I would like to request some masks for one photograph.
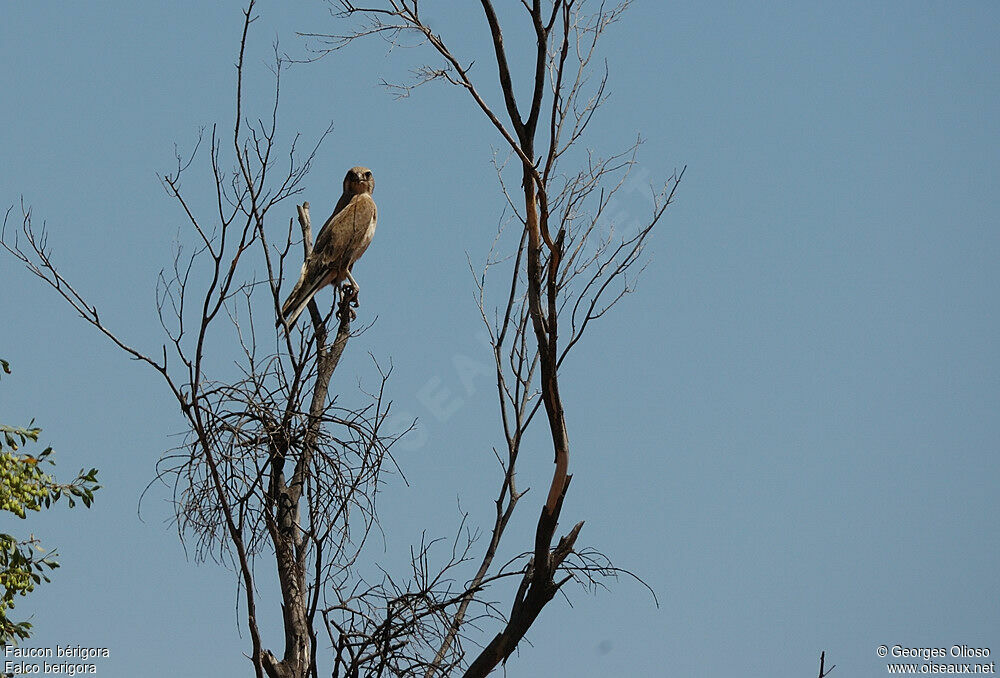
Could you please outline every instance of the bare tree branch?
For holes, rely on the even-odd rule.
[[[569,561],[585,551],[575,547],[583,522],[555,541],[563,501],[570,486],[568,437],[558,371],[587,328],[633,289],[647,238],[672,201],[683,171],[674,175],[655,196],[652,215],[619,237],[606,213],[629,177],[639,143],[624,152],[601,159],[589,155],[582,169],[564,175],[559,162],[581,139],[606,96],[607,68],[603,69],[595,87],[587,85],[599,38],[626,10],[628,1],[586,12],[584,0],[555,0],[544,8],[541,0],[521,0],[520,5],[536,39],[529,101],[519,103],[501,21],[491,0],[480,0],[497,71],[497,85],[507,117],[503,120],[485,103],[483,84],[474,82],[465,63],[421,18],[417,0],[387,0],[374,6],[362,6],[343,0],[336,3],[338,17],[353,26],[335,35],[308,34],[321,42],[317,56],[349,46],[355,40],[378,35],[395,47],[411,35],[434,52],[443,65],[418,65],[414,84],[392,86],[398,94],[439,79],[465,90],[521,163],[517,169],[493,158],[507,205],[522,227],[509,256],[496,254],[504,237],[503,223],[482,272],[476,276],[476,299],[493,348],[497,388],[506,453],[495,452],[502,471],[491,534],[467,587],[475,591],[489,583],[502,539],[522,492],[516,487],[516,468],[526,430],[539,410],[544,411],[554,452],[555,467],[537,524],[530,556],[520,571],[521,583],[500,630],[467,665],[465,676],[484,676],[509,657],[546,604],[577,571]],[[446,676],[466,625],[472,598],[462,601],[452,613],[450,624],[424,676]],[[507,267],[501,306],[492,309],[487,298],[493,269]],[[516,197],[507,191],[506,170],[520,174],[521,192]],[[538,154],[538,124],[544,116],[547,140]],[[617,570],[611,567],[583,568],[590,573],[610,573]],[[560,319],[568,325],[561,334]]]
[[[527,89],[520,89],[510,66],[504,28],[491,0],[481,0],[484,43],[492,47],[496,82],[474,82],[470,61],[456,54],[423,19],[418,0],[380,0],[372,7],[336,0],[335,16],[350,25],[340,35],[305,34],[321,43],[316,58],[363,38],[380,37],[392,46],[428,46],[435,62],[416,66],[414,83],[392,86],[402,95],[427,82],[442,81],[464,90],[508,146],[493,159],[505,205],[491,250],[475,275],[476,299],[491,345],[503,443],[493,450],[499,469],[489,528],[472,528],[464,511],[451,539],[425,535],[411,548],[408,571],[393,571],[364,557],[370,535],[382,532],[376,503],[390,473],[402,476],[391,449],[407,431],[387,431],[392,405],[386,389],[393,368],[374,361],[376,386],[362,390],[362,405],[352,404],[331,382],[349,340],[365,331],[352,328],[349,296],[325,309],[314,299],[308,304],[310,323],[273,328],[281,306],[281,282],[299,269],[298,243],[307,259],[314,239],[308,202],[289,208],[329,127],[309,154],[297,152],[298,137],[279,145],[281,76],[289,61],[273,48],[274,97],[257,117],[244,94],[250,26],[257,20],[251,0],[244,13],[236,69],[236,98],[231,143],[214,125],[161,181],[181,215],[190,238],[158,276],[156,304],[165,342],[153,352],[133,348],[106,325],[98,310],[61,275],[48,250],[45,229],[32,226],[31,210],[22,203],[18,230],[12,207],[3,219],[2,247],[55,289],[66,303],[121,350],[161,375],[178,404],[185,428],[180,444],[160,457],[156,478],[172,492],[177,530],[197,560],[211,559],[235,570],[257,678],[319,678],[318,653],[330,647],[332,676],[486,676],[513,654],[548,603],[570,583],[592,592],[624,573],[647,585],[594,548],[578,545],[584,521],[557,535],[564,502],[571,483],[569,435],[560,388],[567,357],[591,325],[634,289],[649,236],[673,200],[684,169],[650,193],[653,209],[640,217],[624,195],[635,192],[632,174],[641,140],[605,157],[578,148],[598,108],[606,101],[607,67],[596,61],[598,40],[628,6],[628,0],[585,11],[586,0],[522,0],[512,7],[530,27],[532,64]],[[507,534],[527,490],[518,477],[520,455],[545,454],[524,441],[538,413],[543,412],[554,462],[532,536]],[[282,645],[265,642],[258,625],[256,572],[267,566],[281,590]],[[214,202],[209,214],[200,214],[185,182],[205,154],[205,171]],[[495,113],[486,102],[498,94],[505,104]],[[580,164],[573,170],[562,168],[571,157]]]

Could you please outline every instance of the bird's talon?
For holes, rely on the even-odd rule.
[[[358,290],[348,282],[341,287],[342,297],[350,306],[359,307],[358,296]]]

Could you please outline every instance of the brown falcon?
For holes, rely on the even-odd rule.
[[[329,284],[337,288],[345,279],[349,281],[352,295],[356,296],[359,286],[350,272],[353,265],[362,255],[371,242],[376,228],[377,210],[372,195],[374,188],[374,179],[371,170],[358,166],[348,170],[343,182],[343,192],[332,214],[327,220],[317,236],[311,253],[303,264],[300,276],[294,288],[282,307],[281,314],[290,329],[318,291]]]

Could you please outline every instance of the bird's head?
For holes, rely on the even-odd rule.
[[[343,189],[345,193],[354,194],[373,193],[375,185],[373,174],[367,167],[355,166],[348,171],[344,179]]]

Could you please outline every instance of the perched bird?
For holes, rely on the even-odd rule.
[[[351,268],[362,255],[373,239],[377,220],[377,208],[372,196],[374,180],[371,170],[358,166],[348,170],[343,182],[343,192],[332,214],[327,220],[317,236],[311,253],[302,266],[300,277],[281,309],[281,314],[290,329],[318,291],[329,284],[338,287],[346,278],[353,289],[351,293],[356,296],[360,287],[352,275]]]

